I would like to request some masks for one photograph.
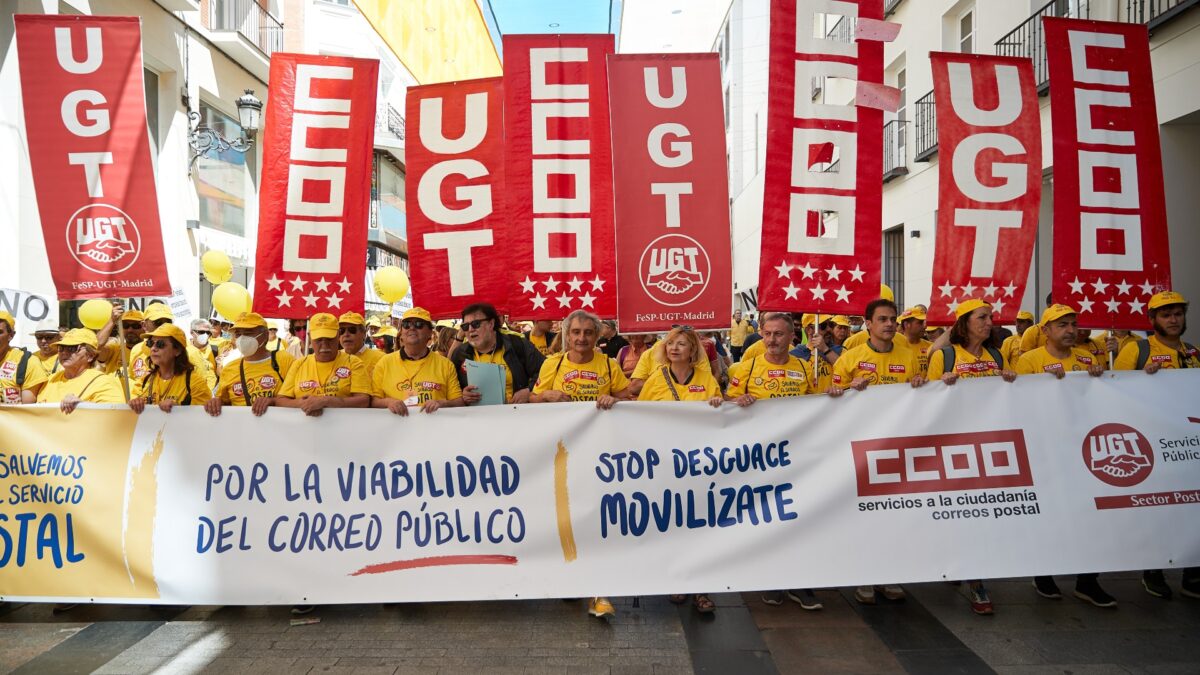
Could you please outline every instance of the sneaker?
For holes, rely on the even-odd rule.
[[[609,600],[603,597],[594,597],[589,601],[588,613],[592,616],[602,618],[615,616],[615,609]]]
[[[779,606],[783,604],[785,597],[785,593],[782,591],[775,590],[777,591],[764,591],[761,596],[762,603],[772,606]]]
[[[856,588],[855,593],[855,598],[859,603],[867,605],[875,605],[877,600],[875,590],[873,586],[861,586]]]
[[[1038,594],[1044,598],[1053,599],[1062,599],[1062,593],[1051,576],[1040,576],[1033,579],[1033,585]]]
[[[1161,570],[1147,570],[1143,572],[1142,580],[1142,584],[1147,593],[1153,596],[1164,599],[1171,599],[1173,594],[1171,588],[1167,583],[1164,575]]]
[[[1189,577],[1186,571],[1185,572],[1181,584],[1180,592],[1185,596],[1196,599],[1200,599],[1200,576]]]
[[[297,605],[292,607],[290,611],[292,615],[304,615],[312,612],[316,608],[312,605]]]
[[[1100,587],[1100,585],[1094,580],[1080,583],[1078,582],[1074,591],[1074,596],[1097,607],[1106,608],[1115,608],[1117,605],[1117,601]]]
[[[881,592],[886,599],[892,601],[902,601],[906,599],[906,594],[903,588],[898,585],[885,585],[881,587]]]
[[[814,611],[823,609],[823,604],[818,600],[813,592],[809,589],[794,589],[786,591],[786,597],[799,604],[804,610]]]
[[[992,615],[995,611],[989,595],[985,587],[981,584],[969,588],[968,597],[973,612],[979,615]]]

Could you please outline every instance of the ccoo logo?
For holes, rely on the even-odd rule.
[[[134,221],[122,210],[106,204],[90,204],[77,210],[68,220],[66,230],[66,243],[73,258],[86,269],[99,274],[117,274],[130,268],[137,261],[141,244],[140,234]]]
[[[1110,485],[1118,487],[1129,487],[1142,482],[1148,477],[1153,467],[1154,455],[1148,440],[1134,428],[1122,424],[1110,423],[1093,428],[1084,438],[1082,449],[1084,463],[1096,478]]]
[[[662,305],[673,307],[685,305],[695,300],[704,292],[711,277],[711,269],[709,257],[703,246],[693,238],[679,234],[667,234],[657,238],[644,249],[639,262],[639,277],[642,286],[650,298]]]

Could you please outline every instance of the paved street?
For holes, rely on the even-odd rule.
[[[958,588],[944,583],[909,586],[909,601],[864,608],[853,601],[851,589],[818,591],[826,609],[808,613],[792,602],[776,608],[761,604],[757,593],[715,595],[719,607],[714,617],[701,617],[662,598],[620,599],[617,619],[607,623],[585,617],[583,601],[542,601],[317,607],[318,624],[291,626],[288,608],[85,606],[55,616],[48,605],[6,605],[0,613],[0,672],[29,673],[300,673],[890,673],[1059,673],[1074,675],[1132,673],[1177,674],[1200,672],[1200,601],[1180,597],[1166,602],[1143,593],[1136,574],[1102,576],[1105,586],[1121,601],[1118,610],[1098,610],[1072,598],[1052,602],[1037,597],[1025,579],[989,583],[998,612],[992,617],[974,617]],[[1060,586],[1069,592],[1071,580],[1062,576]]]

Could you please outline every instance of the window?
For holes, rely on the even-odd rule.
[[[884,259],[883,282],[893,290],[897,307],[905,307],[904,300],[904,229],[902,225],[883,231],[883,253]]]
[[[895,118],[901,122],[897,125],[896,136],[898,147],[902,148],[905,147],[905,126],[904,122],[907,118],[907,103],[906,68],[902,68],[897,72],[896,81],[896,85],[900,92],[899,105]]]
[[[199,219],[201,225],[243,237],[245,230],[246,182],[246,158],[244,154],[231,149],[218,152],[211,151],[197,160],[195,167],[196,187],[199,199]],[[242,129],[236,120],[211,107],[202,100],[199,107],[200,124],[207,126],[228,139],[241,137]]]
[[[159,79],[157,73],[148,69],[144,69],[144,91],[146,114],[152,156],[157,157],[158,149],[159,119],[158,121],[159,107],[158,95]]]
[[[962,14],[959,18],[959,53],[973,53],[974,32],[974,23],[973,8]]]
[[[384,231],[407,241],[407,230],[405,192],[405,174],[398,169],[394,164],[377,156],[379,171],[378,179],[379,211],[379,224]]]

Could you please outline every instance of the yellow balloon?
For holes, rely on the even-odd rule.
[[[410,284],[407,274],[400,267],[388,266],[377,269],[374,278],[374,289],[379,298],[388,303],[394,303],[402,299],[407,294]]]
[[[232,278],[232,263],[228,257],[224,252],[216,250],[209,250],[201,257],[201,266],[206,279],[211,283],[215,285],[227,282]]]
[[[251,311],[252,301],[250,293],[245,287],[235,282],[226,282],[219,285],[214,289],[212,297],[212,305],[223,317],[230,321],[236,321],[240,314]]]
[[[80,307],[78,313],[81,322],[85,327],[95,331],[101,330],[110,320],[113,307],[109,302],[101,299],[92,299],[83,303]]]
[[[895,302],[895,297],[893,292],[891,288],[885,284],[881,283],[880,288],[880,298],[884,299]]]

